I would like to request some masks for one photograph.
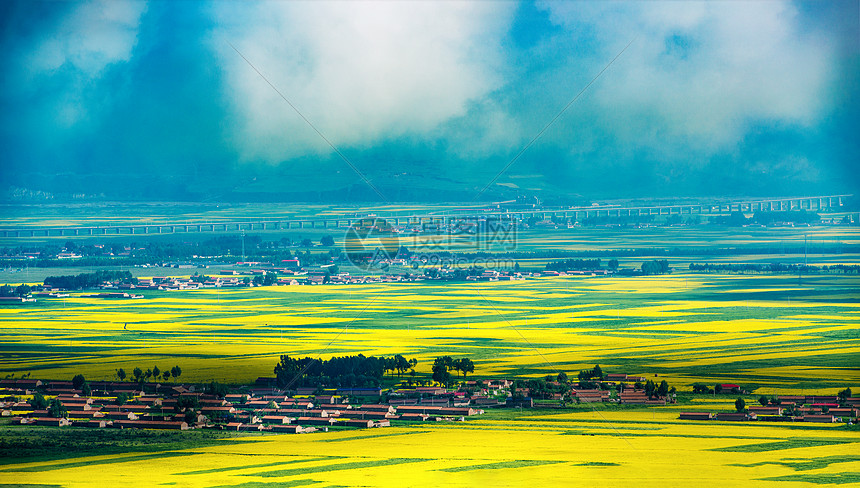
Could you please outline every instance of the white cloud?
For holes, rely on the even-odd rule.
[[[811,126],[818,122],[826,105],[824,93],[830,76],[831,48],[825,41],[805,36],[794,6],[787,2],[689,2],[602,3],[598,2],[550,2],[545,5],[554,21],[572,31],[583,25],[593,25],[600,47],[597,54],[608,61],[634,36],[639,36],[630,48],[593,87],[592,97],[598,106],[600,129],[612,134],[623,144],[645,146],[659,153],[669,147],[694,147],[709,152],[730,148],[742,140],[752,123]]]
[[[51,35],[46,37],[32,53],[29,66],[35,73],[49,73],[62,67],[68,63],[88,76],[98,76],[106,66],[116,62],[128,61],[137,42],[137,36],[140,19],[146,9],[146,3],[141,1],[93,0],[79,5],[63,20],[59,24]]]
[[[227,95],[232,104],[239,129],[234,138],[243,159],[277,162],[305,154],[331,152],[324,142],[226,43],[231,42],[337,147],[353,146],[368,147],[385,139],[432,132],[445,122],[465,114],[470,103],[481,99],[504,82],[501,72],[504,63],[501,42],[513,14],[514,4],[485,2],[464,3],[448,2],[316,2],[312,3],[280,2],[243,5],[241,11],[230,4],[215,4],[214,14],[221,28],[213,33],[214,47],[220,54],[227,77]]]
[[[111,94],[94,89],[108,66],[129,61],[136,45],[141,17],[146,10],[146,3],[138,1],[94,0],[75,5],[53,28],[51,32],[44,33],[23,57],[20,71],[16,75],[16,83],[24,91],[37,95],[44,104],[43,111],[51,116],[59,129],[68,128],[87,120],[95,108]]]

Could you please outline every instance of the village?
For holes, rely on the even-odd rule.
[[[601,269],[544,270],[537,272],[523,272],[511,270],[484,269],[478,267],[462,268],[447,266],[435,267],[423,273],[412,273],[352,275],[348,272],[340,271],[334,265],[311,268],[301,268],[298,259],[289,259],[274,267],[272,263],[252,262],[239,262],[235,265],[240,270],[221,270],[217,274],[205,275],[196,271],[188,277],[174,276],[156,276],[144,278],[133,278],[129,272],[123,276],[100,280],[86,287],[103,291],[73,296],[81,298],[102,298],[125,299],[145,298],[141,294],[132,292],[145,290],[176,291],[219,288],[243,288],[265,286],[334,285],[353,285],[383,283],[409,283],[431,281],[449,281],[453,280],[470,282],[521,281],[531,278],[569,276],[595,276],[612,274],[613,270]],[[9,286],[8,293],[0,298],[4,302],[31,302],[41,298],[67,298],[71,296],[68,292],[75,287],[59,286],[51,278],[71,280],[74,276],[48,277],[42,285],[27,286],[26,293]],[[404,259],[391,259],[377,264],[381,266],[407,266]]]
[[[580,382],[568,382],[562,372],[557,378],[523,380],[491,379],[461,381],[449,388],[442,386],[395,385],[391,388],[342,388],[300,387],[290,390],[278,388],[276,378],[259,377],[253,385],[230,389],[222,385],[168,384],[164,382],[87,381],[76,378],[72,381],[41,380],[28,378],[0,380],[0,414],[12,424],[63,427],[187,430],[192,429],[213,429],[249,432],[298,433],[360,428],[382,428],[400,423],[427,422],[462,422],[485,413],[486,409],[509,408],[563,408],[567,406],[600,403],[649,408],[677,403],[677,392],[663,381],[658,385],[642,376],[614,373],[605,374],[596,379],[587,373]],[[761,406],[746,406],[740,396],[734,412],[687,411],[680,413],[680,420],[815,422],[853,422],[860,412],[860,398],[851,397],[849,388],[836,396],[786,395],[760,399]],[[710,394],[729,395],[747,394],[739,385],[720,384]]]

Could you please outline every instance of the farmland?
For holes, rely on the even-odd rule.
[[[279,354],[324,356],[351,354],[386,355],[400,353],[419,358],[418,373],[427,373],[433,358],[443,354],[473,357],[477,374],[541,376],[558,371],[574,372],[599,362],[609,370],[660,375],[681,386],[698,381],[731,380],[772,390],[839,387],[856,378],[860,354],[858,280],[855,276],[786,276],[688,275],[682,273],[658,277],[608,278],[576,277],[541,278],[526,281],[445,284],[385,283],[358,286],[270,287],[243,289],[209,289],[184,292],[147,292],[143,300],[109,301],[77,297],[45,299],[2,308],[2,374],[31,372],[34,376],[64,378],[80,372],[93,379],[112,379],[115,369],[180,364],[188,381],[220,380],[240,384],[270,374]]]
[[[608,372],[624,372],[667,381],[681,392],[679,404],[663,406],[581,405],[559,410],[494,410],[465,422],[394,423],[390,428],[292,435],[180,432],[132,441],[113,428],[89,448],[90,434],[48,427],[0,426],[0,444],[10,446],[24,438],[38,448],[23,457],[4,459],[0,469],[0,485],[90,486],[96,468],[104,485],[221,487],[499,485],[675,486],[692,482],[708,486],[803,486],[858,482],[860,436],[845,424],[700,422],[678,420],[681,411],[733,411],[735,395],[689,395],[691,383],[738,383],[751,392],[750,405],[760,394],[833,394],[844,387],[858,388],[860,353],[860,279],[855,275],[696,274],[685,271],[685,262],[706,260],[692,249],[704,243],[713,246],[803,245],[804,233],[812,244],[857,244],[854,228],[754,229],[735,232],[703,227],[689,229],[668,228],[634,232],[620,229],[526,231],[519,235],[520,248],[594,249],[608,246],[637,248],[678,246],[691,254],[669,257],[676,271],[664,276],[612,277],[571,276],[534,278],[513,282],[430,282],[206,289],[183,291],[146,290],[138,300],[109,300],[81,297],[85,292],[0,307],[0,375],[68,379],[82,373],[90,380],[113,379],[116,369],[182,366],[182,382],[218,381],[241,385],[271,374],[279,356],[402,355],[418,358],[418,378],[428,379],[433,359],[442,355],[473,358],[476,377],[541,377],[563,371],[570,375],[599,363]],[[858,263],[855,254],[811,254],[809,264]],[[803,262],[804,255],[744,255],[745,262]],[[521,259],[523,267],[542,268],[548,258]],[[646,256],[621,258],[622,266],[637,266]],[[33,282],[61,269],[35,269]],[[162,270],[134,268],[135,276],[147,276]],[[50,447],[60,439],[72,448],[58,452]],[[711,262],[740,260],[732,255]],[[69,267],[66,273],[92,270]]]
[[[819,483],[857,483],[860,463],[858,435],[842,426],[801,424],[778,425],[678,422],[676,406],[642,410],[589,410],[567,413],[552,411],[495,412],[464,424],[438,423],[394,427],[378,431],[347,431],[300,435],[277,435],[229,437],[190,448],[177,443],[177,448],[154,452],[140,451],[112,454],[87,453],[79,457],[0,465],[0,483],[76,487],[91,486],[94,469],[103,485],[144,486],[172,485],[193,487],[374,486],[437,486],[441,484],[490,486],[614,486],[633,482],[642,486],[676,486],[694,481],[701,486],[812,486]]]

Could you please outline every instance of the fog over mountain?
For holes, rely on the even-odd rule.
[[[0,132],[0,187],[6,199],[66,198],[75,193],[106,199],[154,200],[421,201],[502,199],[521,193],[562,201],[575,198],[689,195],[770,195],[856,192],[860,178],[860,98],[860,12],[857,1],[811,2],[294,2],[106,2],[3,2],[0,6],[0,43],[3,51]],[[481,195],[480,191],[539,134],[539,138]],[[541,134],[541,130],[587,85],[588,89]]]

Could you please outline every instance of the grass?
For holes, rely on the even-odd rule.
[[[855,440],[841,439],[790,439],[784,441],[742,445],[713,449],[714,451],[733,452],[755,453],[760,452],[782,450],[811,447],[826,446],[856,442]]]
[[[213,431],[188,431],[180,432],[128,429],[67,429],[61,428],[12,425],[1,425],[0,430],[0,469],[9,469],[2,467],[25,462],[37,462],[70,459],[90,455],[141,453],[156,457],[163,452],[222,444],[226,438],[241,442],[242,434]]]
[[[447,472],[457,472],[481,470],[510,469],[525,467],[542,466],[560,463],[562,461],[518,460],[512,460],[493,463],[454,467],[441,469],[438,471]]]
[[[799,474],[795,475],[761,478],[760,481],[773,481],[800,482],[816,484],[830,484],[828,485],[855,484],[860,483],[860,472],[848,472],[845,473]]]
[[[319,466],[268,471],[260,473],[246,474],[246,476],[275,477],[280,477],[310,474],[325,472],[349,470],[380,467],[427,461],[427,459],[415,458],[390,458],[384,459],[349,462]]]

